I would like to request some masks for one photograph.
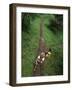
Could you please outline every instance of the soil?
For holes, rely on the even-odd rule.
[[[39,46],[36,59],[34,63],[33,72],[33,76],[43,76],[43,71],[44,63],[45,62],[36,64],[36,62],[38,58],[37,58],[42,52],[46,53],[44,52],[48,51],[48,48],[46,47],[43,35],[44,29],[44,22],[43,17],[41,17],[40,28],[40,35]]]

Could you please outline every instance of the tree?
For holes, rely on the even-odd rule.
[[[53,31],[55,33],[59,32],[57,31],[62,31],[63,29],[63,15],[61,15],[55,14],[54,17],[55,18],[50,20],[50,24],[48,26],[52,32]]]
[[[33,21],[33,20],[37,19],[35,18],[40,16],[40,14],[32,13],[22,13],[22,31],[27,32],[28,33],[30,29],[31,24]]]

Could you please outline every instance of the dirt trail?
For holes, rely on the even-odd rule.
[[[43,73],[44,62],[42,63],[37,63],[38,60],[38,56],[43,52],[47,51],[47,50],[44,39],[44,33],[43,35],[44,31],[44,21],[43,17],[41,17],[40,26],[40,35],[39,46],[37,55],[36,59],[34,63],[33,74],[33,76],[39,76],[43,75],[42,71]],[[41,60],[40,59],[40,61],[41,61]]]

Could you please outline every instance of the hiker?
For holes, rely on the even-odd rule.
[[[49,49],[49,50],[45,52],[41,52],[40,56],[39,54],[35,63],[34,71],[35,71],[38,64],[42,64],[49,55],[51,55],[51,49]]]

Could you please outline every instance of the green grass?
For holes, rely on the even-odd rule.
[[[45,29],[44,36],[44,37],[47,47],[50,47],[52,50],[52,55],[45,61],[44,68],[44,74],[47,75],[59,75],[63,74],[63,50],[62,46],[59,45],[62,44],[63,38],[63,32],[58,31],[57,34],[55,34],[51,31],[53,30],[49,30],[51,29],[46,27],[45,27],[44,31]],[[50,19],[50,18],[49,17],[49,19]],[[48,21],[48,23],[49,23],[49,22]],[[54,46],[53,47],[53,45],[54,45]]]
[[[61,44],[62,44],[63,37],[63,33],[58,31],[55,35],[52,31],[53,30],[48,29],[50,28],[45,27],[45,29],[43,30],[45,30],[44,34],[44,38],[47,46],[52,49],[52,55],[48,58],[46,60],[44,66],[44,75],[59,75],[63,74],[63,48],[58,46]],[[48,18],[50,19],[50,17]],[[50,20],[47,21],[49,23],[48,21]],[[53,45],[54,45],[54,46],[53,47]]]
[[[59,75],[63,74],[63,54],[62,56],[63,52],[63,48],[62,48],[58,46],[53,47],[53,46],[51,47],[51,45],[55,44],[54,45],[58,43],[62,43],[63,37],[63,36],[62,32],[59,32],[56,34],[53,33],[51,29],[50,31],[50,28],[46,27],[46,24],[49,24],[51,18],[52,19],[54,18],[53,15],[45,15],[45,19],[44,22],[45,20],[44,24],[45,22],[44,32],[44,36],[45,42],[48,48],[49,47],[53,48],[52,49],[52,55],[47,59],[46,60],[44,64],[44,69],[43,71],[44,75]],[[40,30],[40,19],[38,16],[36,19],[32,21],[31,26],[31,27],[28,33],[27,32],[23,32],[22,30],[22,70],[21,68],[22,72],[22,76],[32,76],[33,68],[33,63],[35,60],[35,58],[37,54],[37,50],[39,46]]]
[[[31,28],[29,32],[30,33],[22,32],[22,76],[32,76],[33,64],[34,61],[37,53],[37,50],[39,42],[39,36],[40,38],[39,33],[39,26],[40,28],[39,21],[41,20],[37,19],[33,21],[31,25]]]

